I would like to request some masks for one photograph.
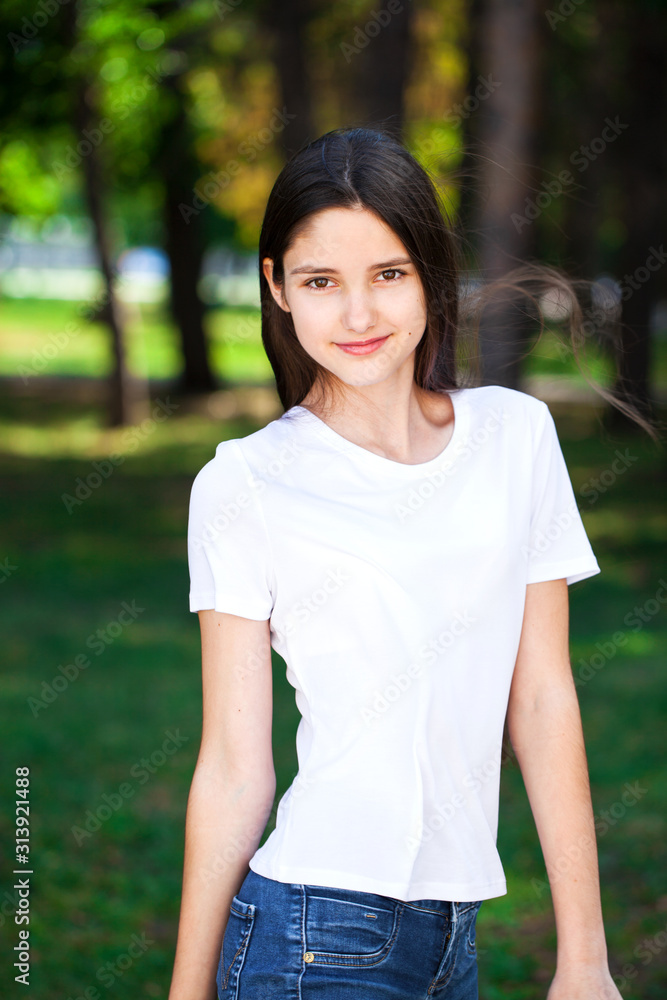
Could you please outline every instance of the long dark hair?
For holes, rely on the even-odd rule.
[[[479,318],[498,293],[519,293],[532,303],[531,315],[540,322],[540,336],[545,329],[539,302],[547,292],[567,314],[568,345],[585,379],[599,394],[658,439],[654,426],[627,397],[621,398],[591,379],[581,362],[580,350],[590,334],[581,303],[592,298],[592,282],[570,277],[555,267],[528,262],[486,285],[472,285],[463,298],[460,291],[462,253],[458,238],[438,191],[428,173],[393,135],[376,129],[353,127],[330,130],[295,153],[279,173],[268,200],[259,238],[259,264],[263,345],[274,372],[278,394],[285,412],[302,401],[314,385],[321,390],[322,398],[339,393],[344,383],[305,352],[296,335],[291,313],[281,309],[274,299],[261,266],[266,256],[274,261],[274,283],[284,284],[283,257],[291,245],[309,224],[312,214],[331,207],[365,208],[373,212],[389,226],[404,245],[416,269],[424,291],[427,316],[426,329],[415,350],[414,382],[422,389],[441,394],[479,382],[480,373],[476,334]],[[468,359],[462,365],[461,337],[465,326]]]

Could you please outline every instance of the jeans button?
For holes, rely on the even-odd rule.
[[[305,962],[309,963],[313,961],[314,961],[314,954],[311,952],[306,952],[303,957]]]

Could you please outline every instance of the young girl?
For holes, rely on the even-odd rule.
[[[263,343],[274,371],[284,414],[245,438],[224,441],[193,483],[189,521],[190,609],[200,614],[203,666],[203,734],[188,803],[182,904],[171,1000],[404,1000],[477,998],[476,918],[483,900],[506,894],[506,881],[496,846],[501,756],[505,723],[524,779],[549,873],[558,935],[557,967],[547,1000],[619,1000],[608,966],[600,899],[594,824],[580,714],[569,659],[567,586],[601,572],[583,526],[549,408],[529,394],[503,387],[463,385],[456,366],[458,277],[450,234],[428,175],[398,141],[379,131],[341,128],[304,147],[282,170],[270,195],[260,238]],[[258,849],[274,800],[271,647],[284,658],[301,717],[296,735],[299,772],[279,802],[274,831]]]

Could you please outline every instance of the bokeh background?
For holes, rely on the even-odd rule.
[[[660,423],[667,403],[666,167],[667,11],[663,0],[471,0],[388,0],[327,3],[322,0],[4,0],[0,14],[0,440],[2,468],[2,805],[3,861],[0,912],[3,996],[46,999],[167,998],[177,931],[186,800],[202,729],[198,619],[187,611],[188,578],[185,543],[189,486],[220,440],[248,434],[282,412],[261,343],[256,248],[264,205],[274,179],[290,153],[332,127],[369,124],[393,130],[436,179],[462,251],[462,289],[499,277],[521,260],[543,261],[592,282],[584,314],[586,369],[598,385],[634,399],[641,412]],[[545,399],[554,414],[580,509],[602,573],[571,588],[571,653],[588,747],[610,965],[624,997],[660,1000],[667,989],[667,892],[665,869],[665,462],[663,446],[610,407],[576,365],[557,303],[545,296],[539,314],[509,312],[480,327],[484,382],[511,386]],[[485,902],[477,923],[483,1000],[543,998],[555,967],[555,929],[543,862],[519,770],[510,758],[502,770],[499,846],[508,879],[508,895]],[[15,768],[30,767],[30,987],[15,984],[14,862]],[[294,738],[298,715],[282,662],[276,656],[274,747],[279,799],[297,772]]]

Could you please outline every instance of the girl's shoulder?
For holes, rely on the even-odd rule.
[[[464,412],[470,429],[487,425],[491,422],[505,426],[515,438],[519,431],[528,432],[531,437],[539,430],[550,417],[550,412],[546,403],[538,398],[524,391],[500,385],[492,385],[465,387],[455,391],[460,399],[459,409]]]
[[[285,462],[299,454],[303,447],[300,440],[299,428],[307,423],[299,420],[303,412],[298,408],[294,408],[271,420],[264,426],[244,436],[229,438],[218,443],[214,455],[200,470],[195,481],[201,481],[245,479],[253,471],[271,466],[278,462]]]

